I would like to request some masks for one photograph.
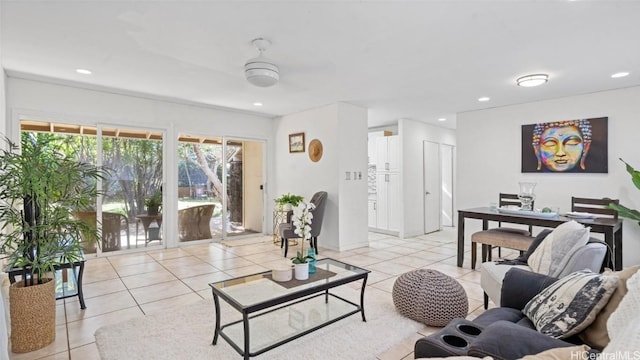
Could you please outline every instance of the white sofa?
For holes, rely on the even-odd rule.
[[[557,277],[561,278],[573,272],[581,270],[588,269],[594,272],[600,272],[607,250],[607,248],[605,244],[595,239],[590,239],[592,241],[574,251],[575,252],[565,255],[569,258]],[[499,264],[495,262],[486,262],[481,265],[481,286],[484,292],[484,304],[485,310],[488,306],[488,300],[490,299],[498,306],[500,306],[500,302],[502,282],[507,271],[514,267],[517,267],[525,270],[532,271],[530,267],[526,265],[509,265]]]

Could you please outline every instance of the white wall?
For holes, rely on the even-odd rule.
[[[621,157],[634,166],[640,168],[640,152],[637,148],[640,131],[640,87],[630,88],[485,110],[458,114],[457,131],[458,140],[457,153],[457,208],[461,209],[479,206],[488,206],[489,202],[497,202],[498,192],[518,192],[518,181],[527,180],[536,181],[536,207],[559,206],[562,212],[570,210],[571,196],[599,198],[605,197],[619,198],[621,203],[633,208],[640,208],[640,191],[634,187],[623,165],[617,158]],[[608,116],[608,150],[609,174],[581,174],[521,173],[521,125],[567,119],[590,118]],[[640,263],[640,228],[637,223],[625,219],[623,234],[623,266]],[[480,221],[466,221],[466,238],[482,227]]]
[[[367,149],[366,110],[347,104],[332,104],[318,108],[284,116],[275,121],[275,157],[276,191],[272,199],[284,193],[301,194],[307,202],[317,191],[327,190],[328,194],[321,234],[319,238],[319,246],[337,250],[343,250],[367,245],[367,198],[366,175]],[[300,132],[305,132],[305,153],[288,153],[288,135]],[[323,155],[320,161],[312,162],[308,155],[308,143],[314,139],[319,139],[323,145]],[[344,171],[362,171],[362,180],[345,180]]]
[[[401,172],[403,187],[403,224],[400,231],[400,238],[409,237],[419,235],[424,233],[424,223],[423,162],[423,141],[428,141],[455,146],[456,144],[456,132],[450,129],[442,128],[426,124],[418,121],[406,119],[401,119],[398,124],[402,147],[402,153]]]
[[[18,133],[18,122],[21,117],[27,117],[33,119],[85,125],[94,125],[100,123],[164,130],[167,138],[164,156],[165,166],[164,207],[168,213],[177,212],[177,136],[182,133],[206,136],[227,136],[235,138],[262,139],[266,140],[267,159],[272,159],[273,150],[272,146],[273,120],[265,117],[207,107],[175,103],[157,99],[120,94],[114,91],[90,89],[50,83],[43,81],[24,79],[9,76],[7,80],[7,106],[12,114],[7,126],[7,133],[16,138]],[[177,238],[177,215],[173,221],[165,221],[168,243]],[[265,182],[271,177],[273,165],[268,164]],[[264,228],[271,232],[271,216],[265,216],[268,225]],[[264,206],[268,212],[272,208]]]

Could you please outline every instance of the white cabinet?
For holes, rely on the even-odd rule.
[[[372,228],[376,228],[377,226],[377,201],[375,200],[369,200],[368,203],[368,227]]]
[[[401,149],[400,138],[397,134],[390,136],[378,136],[370,138],[369,143],[369,182],[368,225],[373,231],[378,230],[382,232],[399,233],[401,225],[401,200],[402,196],[401,189],[400,163]]]
[[[400,230],[401,188],[400,177],[400,173],[378,173],[376,179],[377,196],[376,211],[376,228],[395,232]]]
[[[398,134],[393,136],[387,136],[375,138],[376,142],[376,154],[377,172],[383,172],[387,171],[396,172],[400,171],[400,142]]]

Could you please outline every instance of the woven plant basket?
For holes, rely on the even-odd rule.
[[[55,282],[50,279],[45,279],[45,283],[39,285],[24,287],[23,281],[19,281],[11,285],[9,290],[10,306],[11,332],[11,348],[13,353],[23,353],[33,351],[44,347],[52,343],[55,339],[55,313],[56,309],[55,288]]]

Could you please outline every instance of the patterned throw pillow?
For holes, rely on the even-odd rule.
[[[574,253],[578,248],[582,247],[588,242],[590,230],[577,222],[572,220],[564,223],[555,228],[542,242],[528,258],[527,263],[534,272],[543,274],[554,277],[559,277],[570,258],[570,254]]]
[[[566,338],[578,333],[584,329],[593,322],[597,314],[606,304],[618,285],[618,276],[597,274],[587,270],[582,270],[570,274],[554,283],[530,300],[522,311],[533,323],[539,332],[556,338]]]

